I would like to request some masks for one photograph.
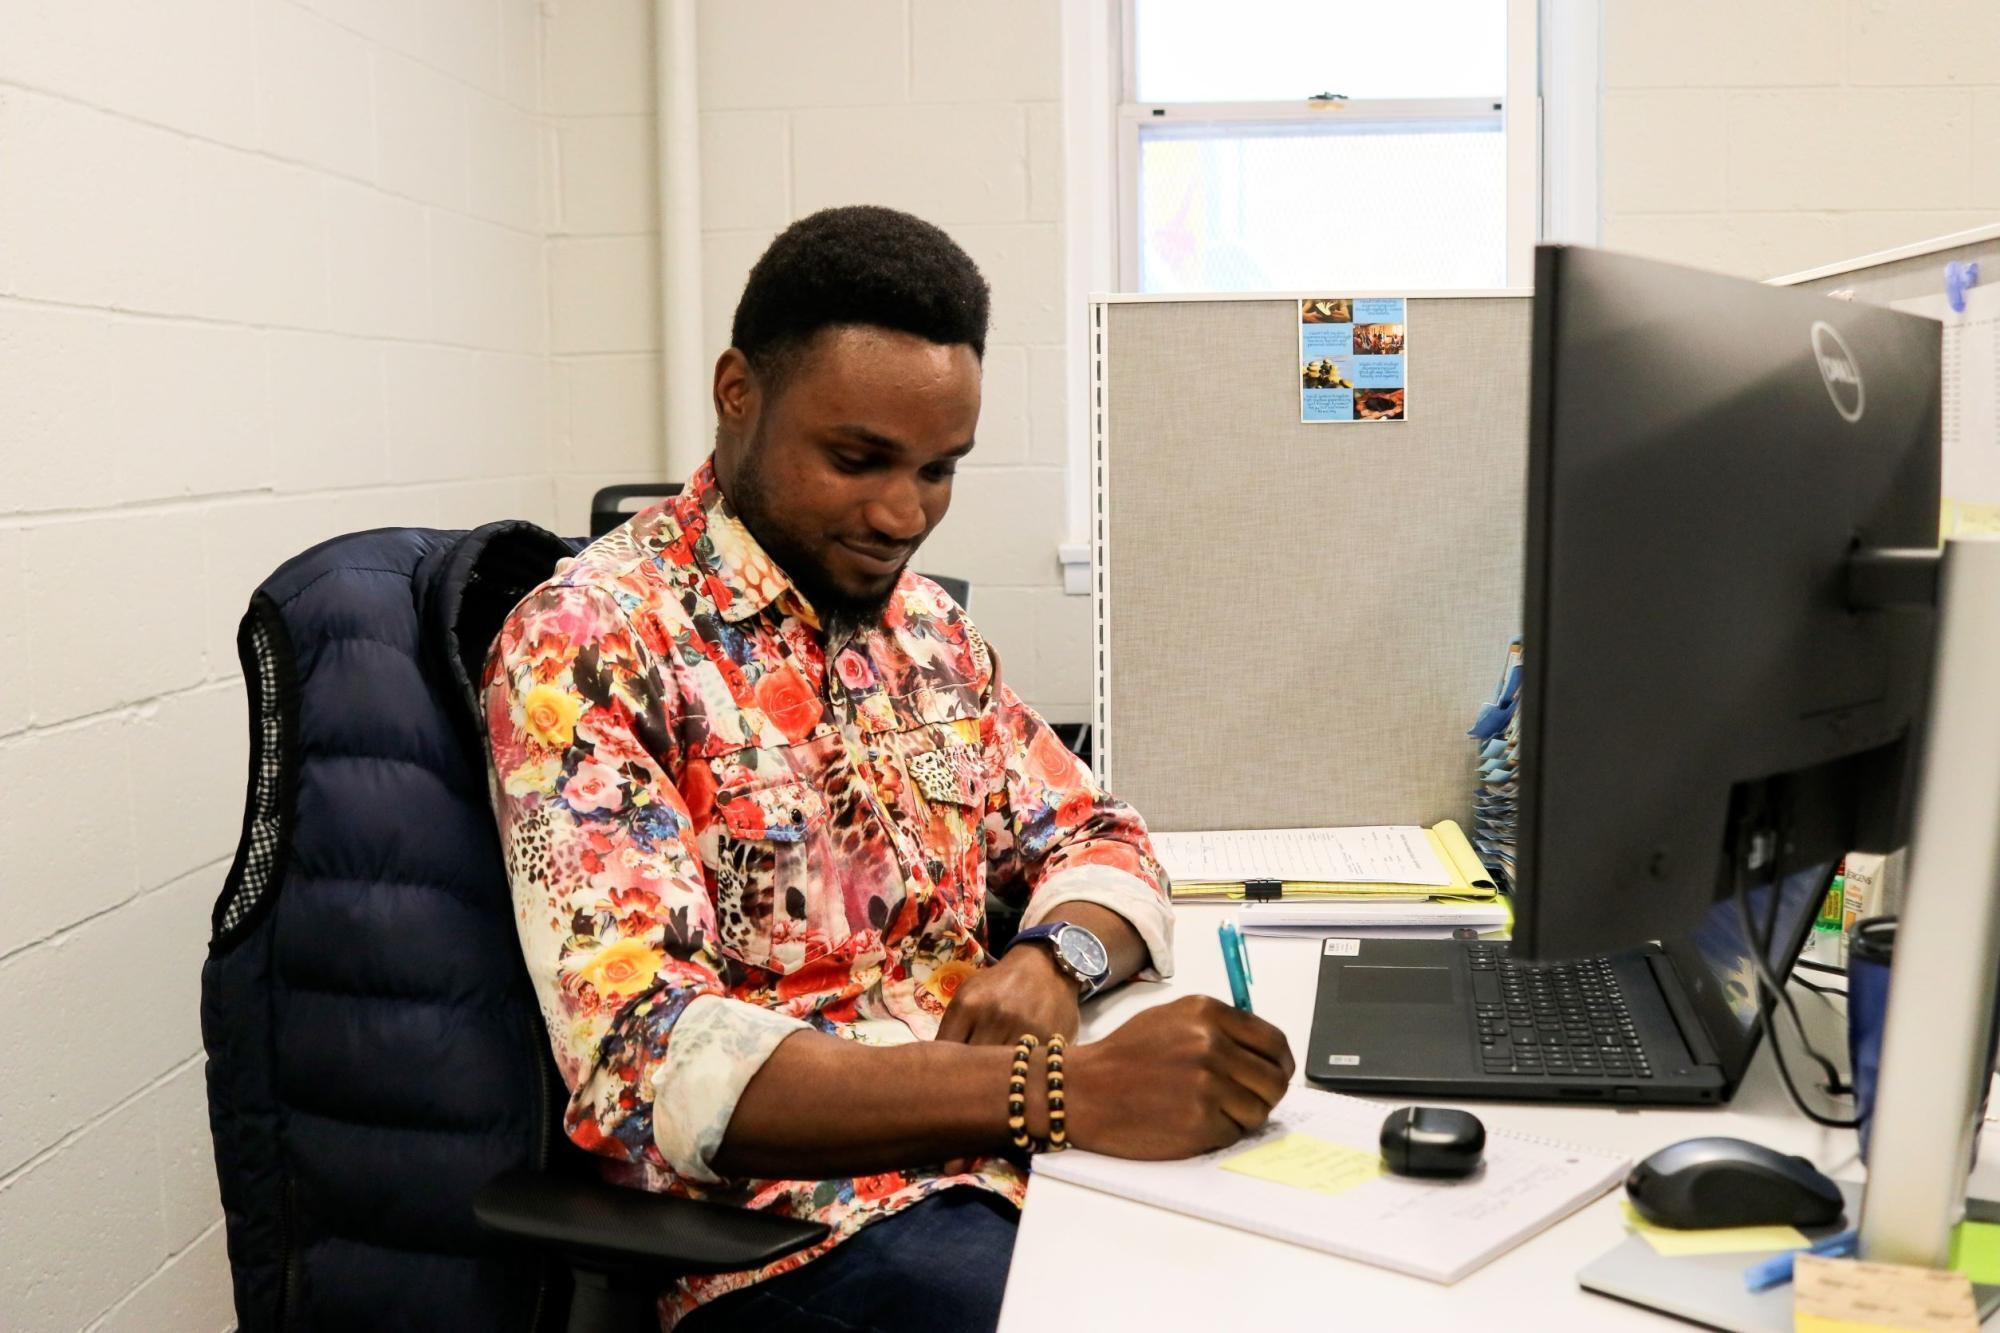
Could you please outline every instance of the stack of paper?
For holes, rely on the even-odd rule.
[[[1511,924],[1511,913],[1461,829],[1449,820],[1432,827],[1390,826],[1153,834],[1154,847],[1169,876],[1174,902],[1239,902],[1246,906],[1239,923],[1245,934],[1342,933],[1405,937],[1447,936],[1464,927],[1490,934]]]
[[[1247,903],[1236,922],[1244,935],[1303,935],[1390,938],[1447,938],[1467,928],[1486,938],[1505,935],[1512,927],[1511,907],[1502,895],[1483,899],[1437,898],[1414,902],[1388,898],[1328,899]]]
[[[1523,671],[1522,644],[1518,638],[1510,643],[1504,668],[1493,699],[1484,704],[1469,734],[1477,745],[1474,848],[1503,890],[1513,891],[1516,867],[1515,851],[1518,781],[1519,699]]]
[[[1287,901],[1326,899],[1419,902],[1433,898],[1490,898],[1496,889],[1462,831],[1450,820],[1433,827],[1393,826],[1153,833],[1155,851],[1169,875],[1175,901],[1234,900],[1252,897],[1245,885],[1260,881],[1276,883],[1272,896]]]

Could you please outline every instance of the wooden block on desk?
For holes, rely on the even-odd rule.
[[[1800,1254],[1794,1267],[1794,1333],[1887,1333],[1912,1329],[1924,1333],[1978,1333],[1978,1320],[1970,1279],[1952,1271],[1863,1262]]]

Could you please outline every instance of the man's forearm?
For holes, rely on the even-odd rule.
[[[1005,1101],[1012,1045],[925,1041],[886,1047],[867,1046],[816,1032],[798,1032],[780,1043],[744,1088],[711,1165],[722,1175],[768,1178],[813,1179],[871,1173],[1003,1150],[1009,1143]],[[1120,914],[1092,902],[1060,903],[1046,919],[1080,925],[1100,937],[1110,957],[1110,983],[1125,980],[1149,963],[1147,945],[1134,927]],[[1036,1061],[1029,1081],[1028,1126],[1038,1136],[1046,1133],[1046,1085]]]
[[[1003,1150],[1009,1142],[1006,1107],[1011,1048],[927,1042],[875,1048],[816,1032],[799,1032],[781,1042],[743,1090],[712,1165],[722,1175],[764,1178],[815,1179],[874,1173]],[[1029,1082],[1029,1126],[1038,1133],[1046,1132],[1045,1086],[1038,1061]]]

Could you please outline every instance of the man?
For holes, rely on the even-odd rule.
[[[714,379],[716,450],[680,495],[601,539],[514,610],[485,677],[495,796],[524,950],[571,1099],[564,1122],[573,1141],[616,1162],[629,1184],[827,1221],[832,1239],[762,1270],[687,1279],[662,1295],[665,1327],[989,1329],[996,1320],[1026,1175],[1010,1156],[1010,1069],[1022,1034],[1075,1036],[1082,992],[1171,970],[1172,917],[1141,820],[1104,791],[1015,693],[961,607],[905,566],[949,506],[956,464],[973,449],[989,293],[973,262],[937,228],[886,208],[844,208],[804,218],[777,239],[751,272]],[[1294,1069],[1275,1028],[1202,997],[1153,1008],[1066,1059],[1068,1141],[1099,1152],[1163,1159],[1212,1149],[1263,1123]],[[987,889],[1024,908],[1024,941],[996,960],[985,947]],[[1038,1056],[1026,1081],[1026,1134],[1049,1140],[1048,1081]]]

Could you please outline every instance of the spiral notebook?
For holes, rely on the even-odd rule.
[[[1131,1161],[1075,1150],[1035,1158],[1034,1173],[1441,1283],[1453,1283],[1608,1191],[1623,1179],[1629,1160],[1607,1152],[1489,1130],[1482,1170],[1465,1180],[1428,1180],[1390,1175],[1381,1167],[1377,1140],[1386,1105],[1308,1088],[1293,1088],[1260,1132],[1220,1151],[1171,1163]]]

